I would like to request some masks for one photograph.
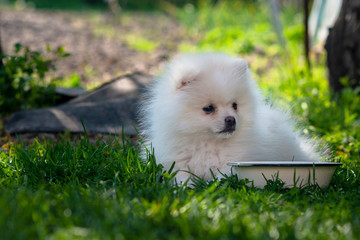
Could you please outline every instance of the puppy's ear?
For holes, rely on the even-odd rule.
[[[241,58],[234,58],[234,69],[236,73],[242,75],[246,73],[248,69],[248,64],[246,60]]]
[[[181,89],[191,84],[192,82],[196,81],[197,75],[198,74],[195,74],[191,73],[193,74],[187,73],[189,74],[184,74],[177,82],[176,90],[177,88],[177,90]]]

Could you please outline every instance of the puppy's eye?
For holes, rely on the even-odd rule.
[[[204,106],[203,111],[208,114],[215,112],[213,111],[215,111],[215,107],[212,105],[210,105],[205,107]]]
[[[238,103],[233,103],[232,106],[234,110],[237,110],[238,105],[236,104]]]

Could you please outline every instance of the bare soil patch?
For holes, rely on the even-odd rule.
[[[185,31],[173,18],[161,13],[145,13],[141,12],[125,13],[117,17],[105,12],[74,12],[29,10],[19,11],[8,9],[0,9],[1,36],[3,47],[6,53],[11,53],[16,42],[35,50],[44,51],[47,44],[53,47],[64,46],[71,56],[58,62],[56,74],[60,76],[66,76],[76,73],[80,75],[84,85],[105,82],[123,74],[134,72],[142,72],[148,74],[154,74],[158,72],[164,62],[177,51],[178,45],[183,41],[187,41]],[[154,51],[148,52],[140,51],[130,48],[126,41],[128,35],[138,36],[157,43],[158,47]]]

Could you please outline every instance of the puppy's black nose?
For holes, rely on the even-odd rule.
[[[234,127],[236,125],[236,121],[234,117],[230,116],[229,116],[225,118],[225,127],[227,128]]]

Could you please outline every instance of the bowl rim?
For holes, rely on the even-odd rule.
[[[334,162],[323,162],[303,161],[248,161],[244,162],[228,162],[227,164],[228,166],[239,167],[314,167],[312,166],[321,167],[338,166],[342,165],[342,163]]]

